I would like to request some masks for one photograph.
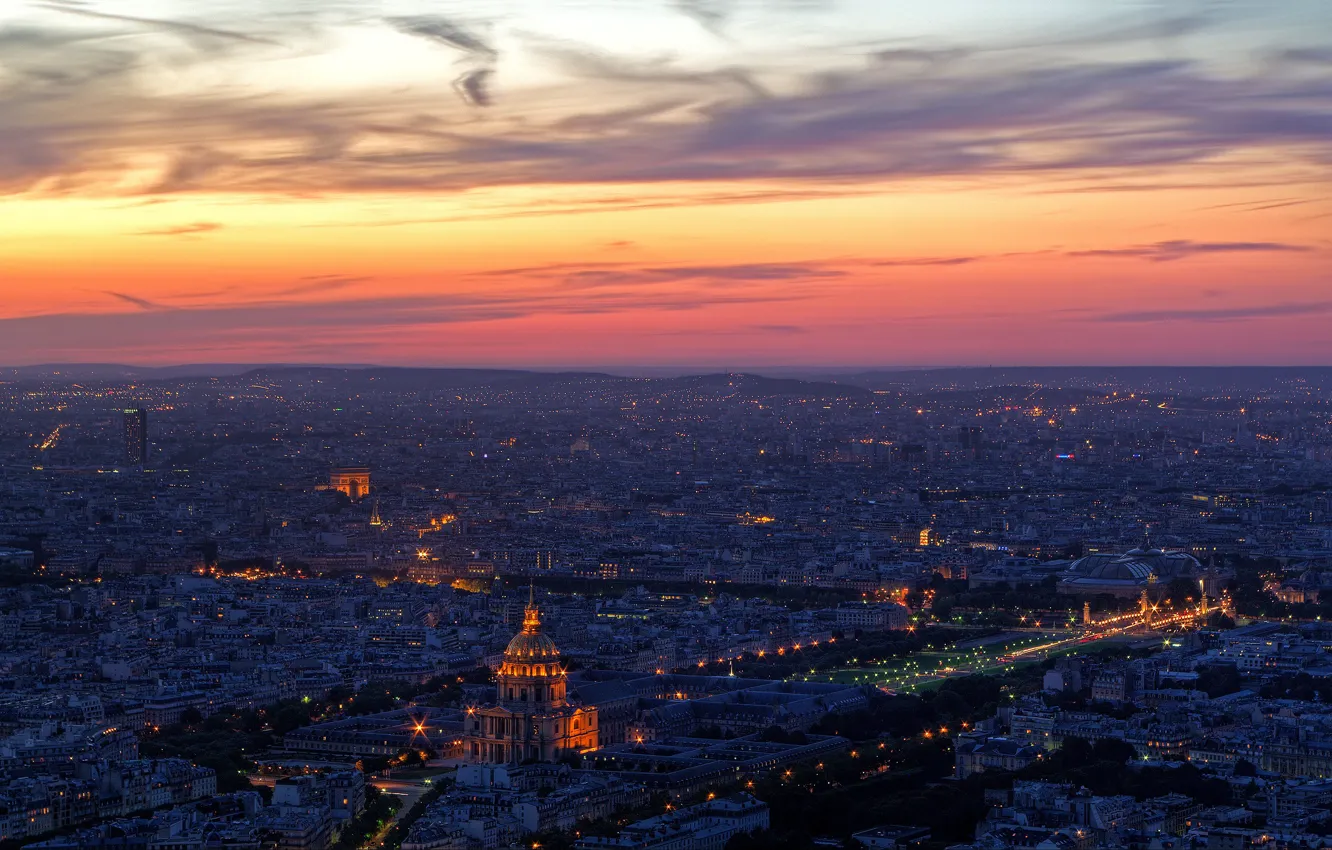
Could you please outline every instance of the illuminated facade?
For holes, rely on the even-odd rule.
[[[342,468],[333,470],[330,474],[330,488],[341,492],[354,501],[362,498],[370,493],[370,470],[366,468]]]
[[[1150,541],[1124,554],[1102,553],[1090,554],[1073,561],[1058,583],[1058,593],[1088,597],[1105,594],[1125,599],[1140,597],[1145,593],[1154,600],[1160,598],[1166,591],[1171,580],[1182,577],[1197,582],[1204,571],[1199,561],[1188,553],[1179,551],[1164,551],[1150,546]]]
[[[566,755],[597,749],[599,743],[597,708],[590,706],[572,705],[567,698],[567,679],[554,641],[542,632],[538,608],[529,600],[521,630],[508,645],[497,678],[497,699],[494,704],[468,708],[464,726],[464,758],[471,763],[512,764],[532,761],[552,762]]]

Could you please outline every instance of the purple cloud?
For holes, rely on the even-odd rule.
[[[1056,174],[1101,184],[1122,181],[1160,183],[1161,171],[1218,166],[1256,152],[1313,169],[1332,166],[1332,68],[1321,49],[1288,52],[1287,58],[1223,73],[1179,50],[1173,59],[1131,61],[1096,46],[1161,43],[1207,26],[1208,19],[1172,19],[1119,28],[1088,27],[1062,40],[987,49],[982,45],[843,46],[884,57],[863,65],[791,75],[779,89],[764,85],[765,70],[739,61],[696,70],[667,59],[601,54],[578,45],[528,44],[534,58],[565,74],[543,94],[543,108],[518,107],[494,121],[459,121],[429,84],[329,98],[282,90],[244,98],[222,93],[168,94],[143,85],[144,41],[77,37],[53,28],[0,28],[7,68],[20,82],[0,89],[0,191],[99,189],[119,191],[128,165],[166,151],[171,159],[144,191],[226,190],[284,192],[447,190],[521,184],[771,180],[804,182],[830,193],[859,191],[860,181],[926,176]],[[497,51],[471,29],[434,17],[390,21],[398,30],[458,50],[466,64],[457,87],[468,103],[491,103],[488,85]],[[209,47],[171,60],[183,64],[209,61],[219,51],[270,50],[264,41],[227,28],[182,23]],[[106,24],[138,29],[172,24],[97,13]]]
[[[163,305],[149,300],[123,293],[112,291],[105,291],[105,294],[145,311],[157,311],[171,309]]]
[[[1230,322],[1269,318],[1326,314],[1332,311],[1332,301],[1316,301],[1312,302],[1294,302],[1231,308],[1203,309],[1179,309],[1123,312],[1107,314],[1093,319],[1098,322],[1115,323],[1198,322]]]
[[[1134,258],[1158,262],[1175,261],[1198,255],[1279,252],[1307,252],[1313,250],[1306,246],[1272,242],[1198,242],[1190,240],[1168,240],[1149,244],[1110,249],[1101,249],[1067,252],[1068,257],[1085,257]]]

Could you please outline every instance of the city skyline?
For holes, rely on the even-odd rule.
[[[181,847],[308,850],[662,850],[914,846],[927,850],[1004,850],[1015,847],[1328,848],[1332,763],[1332,368],[1000,368],[848,373],[832,381],[731,374],[675,377],[457,369],[258,368],[253,370],[60,368],[0,369],[0,844],[26,850],[175,850]]]
[[[1332,364],[1326,285],[1332,58],[1319,40],[1332,15],[1322,3],[1141,5],[942,3],[928,9],[876,2],[464,2],[216,3],[203,10],[172,0],[105,0],[88,4],[31,3],[0,9],[0,275],[8,299],[0,315],[0,363],[121,362],[134,364],[303,362],[401,365],[742,368],[1027,364]]]

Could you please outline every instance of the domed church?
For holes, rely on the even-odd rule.
[[[555,642],[542,632],[539,612],[530,594],[522,627],[506,648],[503,662],[497,674],[497,697],[495,703],[467,708],[464,724],[464,757],[469,763],[514,764],[530,761],[553,762],[565,755],[596,749],[599,745],[596,707],[571,704],[567,697],[567,680]]]

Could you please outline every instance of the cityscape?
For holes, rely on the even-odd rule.
[[[3,375],[0,510],[0,711],[6,846],[55,849],[201,846],[455,850],[508,847],[1322,847],[1332,812],[1332,625],[1332,371],[1312,369],[959,369],[774,379],[744,372],[649,378],[516,371],[277,367],[162,377],[153,370],[78,366],[11,369]]]
[[[0,0],[0,850],[1332,850],[1332,0]]]

